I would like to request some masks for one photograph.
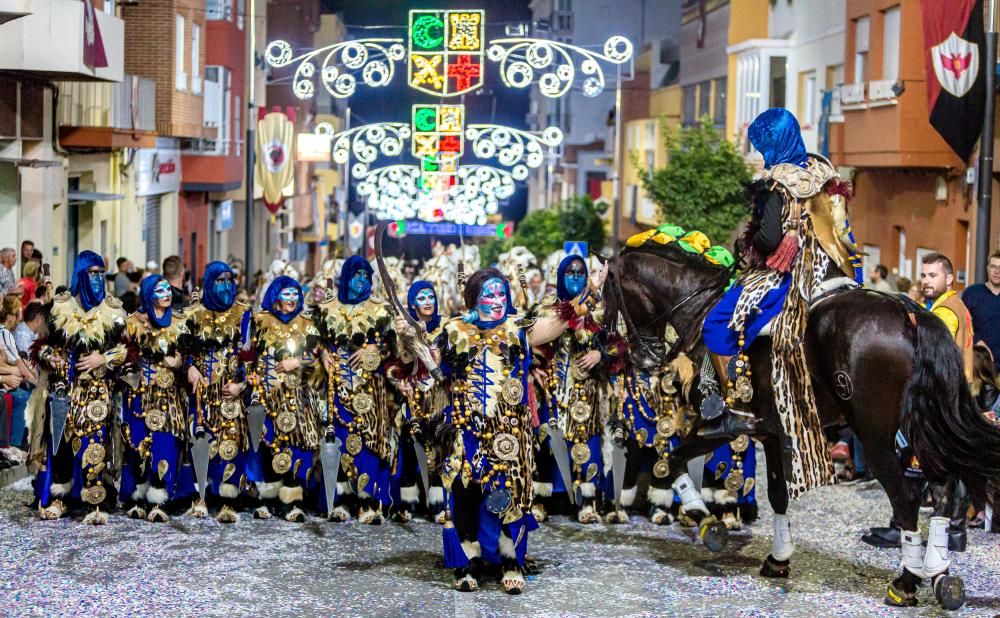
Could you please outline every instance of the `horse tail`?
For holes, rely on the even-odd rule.
[[[974,491],[982,492],[991,481],[1000,480],[1000,427],[990,422],[978,408],[965,378],[963,358],[946,326],[933,314],[921,311],[913,313],[916,328],[914,370],[904,389],[902,405],[901,427],[903,434],[913,447],[922,469],[930,479],[941,480],[956,474]]]

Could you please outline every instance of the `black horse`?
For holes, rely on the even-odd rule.
[[[861,441],[868,463],[890,499],[896,520],[904,530],[916,531],[922,487],[906,478],[894,443],[901,427],[939,499],[934,514],[955,519],[961,509],[959,501],[949,499],[958,480],[964,481],[974,495],[980,495],[1000,477],[1000,430],[979,413],[966,383],[961,354],[941,320],[914,304],[906,305],[895,297],[858,289],[832,294],[813,306],[808,317],[805,346],[819,413],[825,428],[850,427]],[[706,353],[700,332],[706,315],[723,294],[732,272],[675,246],[644,246],[626,250],[611,262],[603,294],[606,304],[604,327],[611,333],[624,321],[632,364],[645,368],[661,365],[682,352],[697,360]],[[786,515],[788,504],[781,425],[772,393],[770,339],[759,336],[750,349],[754,398],[748,406],[756,419],[754,437],[762,443],[767,465],[769,501],[777,517]],[[698,421],[671,455],[670,483],[683,474],[688,460],[716,450],[722,443],[697,436]],[[953,610],[965,603],[962,579],[945,574],[933,581],[939,603]],[[889,587],[889,597],[913,605],[920,578],[905,570]],[[702,539],[710,550],[720,551],[726,544],[726,528],[718,523],[699,527]],[[761,567],[762,576],[788,577],[789,561],[775,559],[773,550]],[[663,334],[668,323],[680,334],[677,343],[669,350],[663,349]],[[781,555],[791,556],[791,538],[775,539],[775,549],[783,542]],[[700,522],[708,513],[687,513]],[[690,389],[697,400],[698,388]]]

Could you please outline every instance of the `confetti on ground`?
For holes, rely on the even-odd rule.
[[[32,497],[27,479],[0,491],[0,601],[5,615],[211,616],[398,615],[514,616],[625,615],[734,616],[943,616],[927,586],[919,590],[920,607],[907,610],[891,609],[881,603],[886,584],[897,574],[899,551],[870,549],[859,541],[860,534],[871,525],[886,525],[891,511],[881,489],[837,486],[815,490],[793,504],[792,523],[796,545],[791,580],[767,580],[756,574],[771,542],[770,509],[762,502],[760,521],[732,534],[728,548],[714,555],[693,541],[694,531],[676,526],[656,527],[637,514],[629,525],[584,526],[559,517],[532,535],[530,551],[542,568],[521,597],[507,597],[492,579],[476,594],[455,593],[450,587],[450,573],[440,566],[441,528],[424,520],[373,527],[352,523],[335,525],[313,517],[303,526],[277,520],[255,521],[246,514],[233,527],[180,517],[167,524],[153,524],[113,515],[108,526],[92,528],[75,521],[42,522],[26,506]],[[991,616],[1000,614],[1000,535],[970,530],[970,551],[956,556],[951,572],[963,576],[969,601],[965,608],[948,616]]]

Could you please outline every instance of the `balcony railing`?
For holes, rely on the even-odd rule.
[[[842,110],[863,109],[866,107],[865,102],[865,83],[856,83],[854,84],[843,84],[840,88],[840,101]]]
[[[122,83],[102,83],[64,82],[60,84],[59,117],[61,126],[84,127],[94,127],[146,131],[156,131],[155,109],[156,95],[156,81],[125,74]]]

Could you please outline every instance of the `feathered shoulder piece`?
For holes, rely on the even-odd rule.
[[[803,200],[807,199],[820,192],[829,180],[838,176],[837,171],[827,158],[817,154],[809,154],[805,168],[791,163],[781,163],[764,172],[763,177],[779,184],[794,198]]]
[[[84,345],[90,345],[116,338],[125,326],[126,314],[119,299],[108,295],[103,302],[86,312],[76,299],[68,294],[60,294],[54,300],[50,316],[51,327],[68,341],[75,341]]]
[[[316,306],[314,315],[318,328],[324,337],[341,345],[346,341],[355,340],[359,335],[367,339],[372,334],[386,330],[391,324],[392,317],[387,303],[370,298],[362,303],[355,305],[342,304],[335,296]]]
[[[253,333],[255,344],[259,351],[275,355],[280,351],[284,350],[286,355],[300,357],[304,352],[312,349],[319,335],[318,331],[312,320],[301,313],[286,323],[282,321],[268,311],[260,311],[254,315],[254,326]]]
[[[240,340],[243,317],[249,308],[247,304],[237,299],[229,309],[218,312],[212,311],[199,302],[193,304],[184,312],[189,322],[190,333],[195,339],[207,342],[212,341],[223,343]]]

